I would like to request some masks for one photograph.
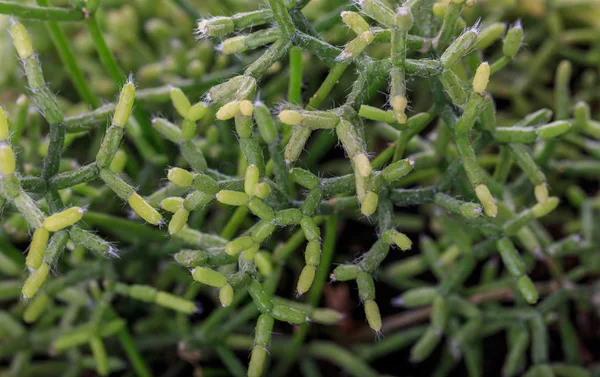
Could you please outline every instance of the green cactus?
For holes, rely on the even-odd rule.
[[[599,103],[598,86],[600,4],[590,0],[517,1],[427,0],[276,0],[256,1],[140,0],[0,1],[0,222],[0,303],[0,359],[9,361],[1,376],[55,376],[84,374],[153,376],[186,374],[247,376],[322,375],[315,361],[324,360],[353,376],[410,375],[448,376],[463,361],[469,375],[595,376],[585,326],[574,320],[582,314],[598,316],[597,278],[600,271],[597,182],[600,175],[600,122],[593,119]],[[398,364],[392,370],[374,361],[394,352]],[[355,316],[354,305],[364,306],[364,316]],[[358,290],[356,298],[339,287]],[[16,74],[19,60],[25,75]]]

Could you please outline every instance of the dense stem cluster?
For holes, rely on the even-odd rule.
[[[556,69],[549,63],[561,43],[598,41],[583,30],[566,30],[559,11],[568,1],[548,5],[550,38],[543,42],[521,62],[518,53],[527,42],[522,23],[471,22],[474,5],[472,0],[338,1],[322,15],[320,1],[266,0],[263,8],[197,20],[195,40],[166,21],[188,25],[197,10],[189,0],[165,1],[149,10],[142,37],[135,26],[144,12],[125,4],[105,17],[99,1],[73,1],[70,8],[53,7],[45,0],[29,5],[0,0],[0,14],[13,15],[9,34],[24,71],[28,90],[10,110],[0,107],[0,212],[6,233],[0,233],[0,271],[9,278],[0,282],[0,301],[14,302],[14,310],[0,310],[0,358],[12,357],[9,376],[36,375],[34,355],[43,349],[68,362],[46,375],[76,374],[90,366],[104,376],[123,366],[107,343],[117,338],[136,376],[156,376],[140,353],[179,343],[179,356],[201,370],[194,351],[214,351],[231,376],[266,376],[270,359],[280,360],[270,374],[283,377],[297,361],[306,375],[316,375],[314,358],[326,359],[355,376],[379,376],[368,362],[409,345],[412,364],[429,359],[441,343],[445,345],[435,376],[444,376],[463,359],[471,376],[482,376],[483,339],[505,331],[508,348],[502,369],[503,376],[587,376],[569,306],[596,308],[590,283],[598,273],[596,214],[600,201],[591,193],[600,175],[600,123],[592,119],[591,107],[599,98],[586,83],[577,97],[571,94],[573,64],[585,65],[589,56],[569,46]],[[386,334],[379,343],[344,347],[319,339],[302,348],[311,323],[342,329],[351,312],[341,304],[319,307],[327,278],[338,286],[355,282],[368,327],[331,338],[352,343]],[[76,92],[89,111],[66,112],[44,73],[27,28],[19,20],[43,20]],[[345,254],[337,233],[344,219],[361,221],[360,255]],[[60,23],[83,23],[88,31],[75,47],[94,51],[91,61],[77,58]],[[390,316],[375,288],[384,282],[402,291],[391,303],[406,311]],[[131,328],[127,315],[116,310],[117,299],[144,305],[145,315]],[[557,324],[564,358],[550,358],[548,330]],[[286,269],[293,271],[294,298],[285,297],[277,288]],[[554,92],[549,96],[539,69],[552,66]],[[201,290],[220,305],[205,313],[197,301]],[[293,336],[271,336],[283,322],[300,328]],[[110,215],[116,210],[103,202],[126,206],[137,220]],[[9,243],[19,235],[29,242],[25,258]],[[148,272],[146,261],[164,261],[170,253],[176,262]],[[252,348],[247,368],[233,351]],[[89,84],[83,72],[103,69],[111,79],[96,74]],[[323,78],[309,68],[313,64],[327,67]],[[100,96],[116,95],[116,102],[101,105]],[[40,124],[49,126],[47,139],[42,141]],[[253,336],[241,326],[255,321]],[[71,155],[90,157],[83,166]],[[114,29],[108,40],[100,27]],[[114,244],[118,239],[127,245],[121,251]],[[157,169],[166,186],[155,182]],[[90,350],[92,359],[82,356],[81,349]],[[293,254],[303,248],[303,261]],[[321,160],[335,158],[331,167]],[[164,339],[151,339],[154,330]],[[411,326],[426,319],[427,326]],[[184,41],[195,46],[187,52]]]

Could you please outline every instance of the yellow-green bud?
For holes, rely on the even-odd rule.
[[[259,179],[259,172],[258,168],[254,165],[249,165],[246,169],[244,185],[244,189],[245,193],[249,196],[254,196],[254,191]]]
[[[480,64],[476,71],[473,81],[473,89],[476,93],[481,94],[484,92],[489,82],[490,71],[490,67],[488,63],[484,62],[485,63]]]
[[[161,208],[169,212],[174,213],[183,205],[184,201],[184,199],[180,197],[168,197],[161,201]]]
[[[284,110],[280,112],[278,116],[281,122],[285,124],[293,126],[298,125],[301,123],[302,119],[302,115],[298,111],[290,110]]]
[[[15,172],[16,166],[15,156],[13,151],[11,147],[7,144],[0,142],[0,173],[4,175],[11,175]]]
[[[390,103],[394,111],[403,112],[406,110],[408,102],[407,103],[407,99],[405,96],[397,95],[395,96],[394,96],[390,99]]]
[[[412,245],[412,241],[404,234],[399,232],[396,232],[393,237],[394,242],[401,250],[405,251],[411,249]]]
[[[42,225],[46,230],[52,232],[56,232],[60,230],[73,225],[79,221],[83,217],[84,209],[79,207],[72,207],[60,212],[55,214],[45,219]]]
[[[222,307],[226,307],[230,305],[231,305],[232,302],[234,297],[234,291],[232,286],[228,284],[227,284],[221,288],[219,293],[219,297]]]
[[[260,346],[257,346],[252,349],[250,361],[249,363],[247,377],[260,377],[262,374],[267,354],[266,349]]]
[[[494,200],[488,188],[485,184],[481,184],[475,187],[475,193],[483,207],[485,212],[487,216],[492,217],[496,217],[498,210]]]
[[[170,92],[170,96],[172,103],[179,115],[186,118],[191,107],[191,103],[187,97],[180,88],[172,88]]]
[[[255,246],[255,242],[252,237],[248,236],[244,236],[236,238],[225,245],[225,252],[230,255],[237,255],[243,251],[247,250]]]
[[[27,299],[34,297],[43,284],[46,279],[49,272],[49,266],[47,263],[43,263],[40,267],[32,272],[26,280],[23,286],[21,291],[24,298]]]
[[[221,45],[221,52],[227,55],[234,54],[246,51],[247,49],[245,42],[246,36],[238,36],[236,37],[229,38],[223,41]]]
[[[9,132],[8,125],[5,113],[3,108],[1,106],[0,109],[0,141],[6,140],[9,136]]]
[[[545,204],[548,200],[549,194],[546,182],[544,182],[540,184],[535,186],[534,191],[535,196],[537,201],[541,204]]]
[[[365,153],[358,153],[353,157],[353,161],[356,166],[358,173],[363,177],[367,177],[371,174],[372,168],[368,158]]]
[[[117,106],[113,116],[113,124],[119,127],[123,127],[126,125],[131,114],[135,98],[136,91],[135,86],[132,81],[128,81],[124,86],[121,92]]]
[[[34,232],[26,260],[26,266],[31,269],[38,269],[41,265],[43,261],[46,248],[49,238],[49,232],[45,228],[41,227]]]
[[[208,109],[207,105],[206,104],[202,102],[198,102],[191,107],[187,113],[186,118],[194,122],[200,119],[207,113]]]
[[[115,154],[110,164],[109,169],[114,172],[118,174],[122,172],[127,162],[127,155],[122,149],[118,149]]]
[[[377,303],[373,300],[367,300],[364,305],[365,314],[370,327],[374,331],[378,332],[382,329],[382,324],[380,312]]]
[[[532,207],[532,212],[534,216],[534,217],[539,218],[544,216],[553,211],[557,207],[559,203],[559,199],[556,197],[549,197],[547,201],[544,203],[538,203]]]
[[[252,102],[248,100],[242,100],[240,103],[240,113],[245,116],[252,116],[254,110],[254,106]]]
[[[188,218],[189,214],[188,210],[182,206],[175,213],[171,219],[168,228],[169,234],[177,234],[187,223]]]
[[[271,254],[264,251],[260,251],[254,255],[254,260],[259,272],[265,277],[270,276],[273,271],[273,265],[271,259]]]
[[[361,206],[361,213],[365,215],[366,216],[370,216],[376,211],[378,204],[378,194],[370,191],[368,192],[367,192],[362,201]]]
[[[238,101],[232,101],[220,107],[216,114],[216,118],[220,120],[227,120],[232,118],[236,116],[240,111],[240,102]]]
[[[297,284],[297,288],[296,288],[298,295],[302,295],[310,289],[314,280],[316,272],[316,266],[306,265],[303,269],[299,277]]]
[[[337,311],[333,309],[321,308],[316,308],[311,315],[311,319],[320,324],[329,325],[333,325],[338,323],[344,318],[344,314]]]
[[[371,28],[365,19],[357,13],[352,11],[342,11],[341,14],[342,21],[357,34],[361,34],[366,31],[367,31]]]
[[[23,24],[17,22],[11,26],[11,31],[12,35],[16,49],[20,58],[25,59],[31,57],[33,54],[33,47],[27,30]]]
[[[173,168],[168,171],[167,178],[172,182],[177,185],[182,187],[186,187],[190,186],[193,182],[194,178],[193,174],[186,170],[179,168]]]
[[[254,195],[262,199],[266,198],[267,197],[271,194],[271,188],[267,183],[263,182],[256,184],[254,191]]]
[[[134,192],[129,196],[128,201],[131,208],[143,219],[149,223],[155,225],[159,225],[163,220],[161,215],[142,197],[138,194]]]
[[[218,288],[223,288],[227,283],[227,279],[220,273],[209,268],[203,267],[197,267],[192,270],[192,275],[193,279],[203,284]]]
[[[246,193],[236,191],[228,190],[220,190],[216,195],[216,200],[224,204],[235,206],[240,206],[245,205],[249,202],[249,197]]]

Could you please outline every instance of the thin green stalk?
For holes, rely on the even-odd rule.
[[[395,149],[394,154],[391,162],[395,162],[401,159],[404,153],[404,150],[408,141],[408,132],[409,131],[405,130],[400,132],[397,139],[395,143]]]
[[[62,28],[56,21],[48,21],[47,26],[58,53],[67,71],[81,98],[93,108],[98,108],[100,105],[100,100],[92,91],[79,66],[72,50],[69,45],[67,37]],[[47,7],[49,4],[48,0],[36,0],[39,5]]]
[[[330,92],[337,83],[344,72],[350,63],[348,62],[341,62],[343,63],[338,63],[332,68],[327,76],[319,88],[311,98],[307,106],[308,109],[314,109],[318,108],[327,97]]]
[[[442,48],[446,48],[449,43],[451,38],[456,34],[456,25],[458,21],[463,4],[451,3],[447,6],[450,8],[446,11],[442,26],[438,35],[434,41],[434,46],[438,49]]]
[[[141,355],[127,326],[124,326],[117,334],[117,338],[129,360],[134,370],[138,377],[152,377],[152,373],[149,367]],[[116,311],[108,304],[107,304],[101,308],[106,313],[105,315],[107,319],[120,319],[120,318]],[[91,289],[92,293],[97,305],[96,308],[100,305],[101,299],[101,292],[98,288],[99,287],[91,285],[97,289]],[[105,294],[108,292],[104,290]]]
[[[310,358],[303,358],[300,362],[300,368],[302,372],[305,377],[322,377],[321,369],[320,369],[315,360],[314,360]]]
[[[221,360],[225,365],[231,374],[235,377],[246,377],[246,371],[242,364],[233,351],[232,351],[227,347],[223,345],[218,345],[215,350],[217,354]]]
[[[30,107],[30,100],[27,96],[23,95],[17,99],[18,110],[16,118],[13,124],[13,133],[11,136],[11,143],[14,145],[19,145],[22,136],[26,126],[27,120],[28,111]]]
[[[124,327],[117,335],[119,342],[123,348],[131,364],[133,369],[138,377],[152,377],[153,375],[150,368],[142,357],[138,350],[130,333],[127,327]]]
[[[237,231],[242,225],[246,218],[249,212],[247,206],[241,206],[236,209],[231,217],[221,232],[219,237],[226,239],[232,239],[235,235]]]
[[[229,306],[220,308],[211,312],[210,314],[194,332],[192,335],[192,340],[197,340],[203,343],[211,339],[210,330],[216,328],[227,316],[235,311],[237,307],[245,301],[248,295],[247,291],[245,289],[236,294],[233,301]]]
[[[98,23],[97,18],[93,15],[86,20],[86,25],[91,37],[99,57],[108,74],[117,86],[120,87],[124,84],[127,78],[123,73],[116,60],[113,54],[109,49]],[[161,152],[163,148],[163,144],[158,134],[153,129],[147,117],[141,108],[137,107],[133,111],[133,117],[141,127],[144,137],[151,141],[154,148]]]
[[[302,101],[302,49],[296,47],[292,47],[289,52],[290,58],[290,70],[288,92],[288,101],[293,104],[297,105],[301,105]]]
[[[191,3],[187,0],[174,0],[174,1],[182,10],[186,12],[191,19],[195,20],[200,19],[201,15]]]
[[[392,158],[395,150],[395,146],[389,146],[383,151],[375,158],[371,161],[371,165],[373,169],[379,169]]]
[[[413,343],[423,334],[426,329],[426,326],[419,326],[411,328],[387,336],[383,339],[375,344],[361,344],[354,348],[358,355],[367,362],[372,361],[385,356],[393,352],[397,352],[401,349]]]
[[[30,19],[50,21],[59,21],[63,22],[68,21],[79,21],[84,20],[85,16],[80,10],[45,6],[38,6],[0,0],[0,14],[5,14],[24,19]]]
[[[306,109],[315,109],[319,107],[329,94],[349,65],[349,61],[345,62],[337,63],[331,70],[319,88],[310,99]],[[321,132],[314,141],[310,144],[306,159],[307,165],[312,166],[318,162],[337,140],[332,133]]]
[[[126,78],[119,66],[114,56],[108,47],[97,20],[95,16],[94,16],[86,20],[86,25],[91,37],[99,57],[105,69],[110,77],[115,83],[119,87],[125,83]]]
[[[308,166],[315,166],[328,152],[335,144],[337,140],[334,133],[328,132],[320,132],[314,141],[311,142],[308,147],[308,152],[304,161],[305,161]]]
[[[311,306],[315,307],[318,305],[321,295],[323,289],[329,275],[329,270],[333,259],[337,238],[337,216],[328,216],[325,225],[325,233],[321,261],[314,281],[309,295],[308,302]]]
[[[308,345],[307,352],[314,357],[330,361],[350,375],[357,377],[378,377],[381,375],[358,357],[345,349],[332,342],[318,341],[314,341]]]

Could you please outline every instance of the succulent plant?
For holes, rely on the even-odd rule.
[[[599,371],[582,316],[597,319],[600,263],[597,213],[600,170],[600,123],[591,116],[599,104],[598,88],[598,2],[588,0],[516,1],[338,0],[195,1],[191,0],[86,0],[21,2],[0,0],[0,27],[0,48],[4,66],[0,75],[0,302],[0,358],[10,360],[9,376],[79,375],[87,368],[102,374],[152,376],[185,374],[249,376],[321,375],[317,360],[324,359],[353,376],[406,375],[449,376],[463,362],[469,375],[590,376]],[[393,368],[373,361],[390,354],[397,355]],[[13,67],[20,60],[24,77]],[[248,363],[241,357],[251,347]],[[362,305],[364,315],[351,310]]]

